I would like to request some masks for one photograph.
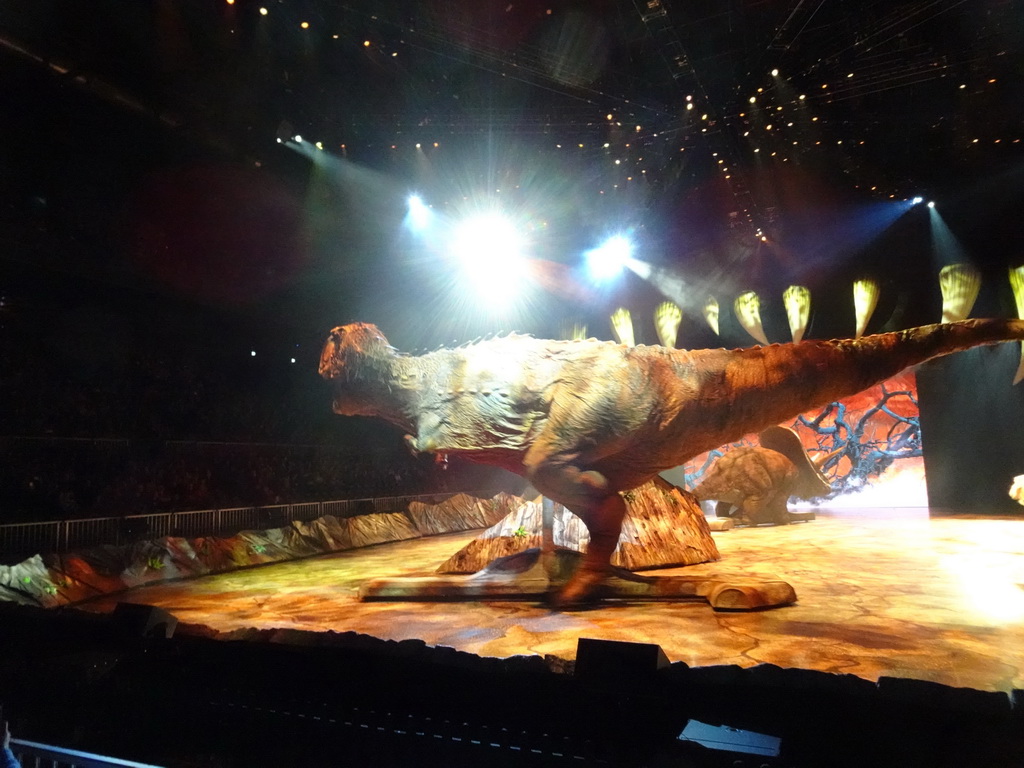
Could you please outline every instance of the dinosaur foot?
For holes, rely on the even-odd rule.
[[[577,570],[566,584],[556,592],[552,594],[548,601],[551,608],[557,610],[568,610],[596,605],[608,592],[604,587],[608,572],[604,570],[596,571],[582,567]]]

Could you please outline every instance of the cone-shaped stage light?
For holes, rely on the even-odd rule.
[[[855,338],[860,338],[864,333],[871,317],[876,307],[880,291],[876,281],[868,279],[854,281],[853,292],[856,317],[856,329]]]
[[[1024,319],[1024,266],[1020,266],[1015,268],[1011,268],[1009,273],[1010,281],[1017,307],[1018,317]],[[1024,379],[1024,344],[1022,344],[1022,358],[1013,382],[1015,385]]]
[[[954,264],[943,267],[939,273],[939,282],[943,300],[942,313],[942,322],[952,322],[966,319],[970,314],[979,293],[981,282],[980,272],[970,264]]]
[[[803,286],[792,285],[783,294],[784,305],[786,310],[793,343],[801,341],[806,330],[809,318],[811,299],[810,290]]]
[[[764,332],[760,315],[760,299],[754,291],[747,291],[736,298],[734,305],[734,311],[742,327],[755,339],[765,345],[769,343]]]
[[[588,329],[586,324],[578,321],[564,320],[560,326],[560,338],[567,340],[583,340],[587,339],[587,331]]]
[[[682,310],[672,302],[665,301],[657,306],[654,313],[655,324],[660,342],[664,347],[675,348],[678,331],[682,318]]]
[[[719,316],[720,308],[717,300],[714,296],[709,296],[705,303],[703,310],[703,314],[706,321],[716,335],[720,335]]]
[[[613,332],[618,343],[630,346],[634,346],[635,342],[630,311],[628,309],[620,307],[613,312],[610,318]]]

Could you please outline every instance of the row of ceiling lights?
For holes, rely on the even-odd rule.
[[[688,95],[686,98],[686,107],[687,111],[692,111],[695,107],[692,96]],[[728,168],[723,165],[721,169],[727,179],[732,178]],[[771,123],[763,127],[766,131],[770,131],[777,126]],[[773,78],[779,77],[779,69],[774,69],[770,72]],[[269,12],[265,6],[259,9],[260,14],[266,16]],[[298,25],[304,29],[308,29],[310,25],[305,20]],[[751,96],[748,103],[755,104],[757,101],[757,96]],[[708,121],[709,115],[705,112],[701,117],[701,121]],[[363,42],[364,47],[369,47],[373,44],[368,39]],[[844,140],[839,138],[836,142],[836,146],[843,146]],[[806,99],[806,94],[801,94],[798,98],[801,103]],[[613,114],[607,114],[606,118],[610,123],[614,118]],[[635,130],[638,134],[642,129],[642,125],[636,125]],[[996,78],[990,78],[987,83],[992,84],[997,82]],[[783,111],[783,106],[776,105],[776,112]],[[585,143],[577,143],[577,147],[581,149],[585,148]],[[852,72],[847,74],[847,78],[853,78],[856,74]],[[829,87],[829,83],[824,83],[821,87],[823,90]],[[971,144],[978,144],[980,140],[976,138],[972,140]],[[819,140],[814,142],[814,146],[819,146],[823,143]],[[422,143],[416,143],[416,149],[422,149]],[[225,0],[229,5],[233,5],[235,0]],[[793,141],[793,146],[800,146],[800,141]],[[323,148],[321,143],[317,141],[316,145],[319,149]],[[959,89],[966,89],[966,84],[960,84]],[[992,142],[996,144],[1001,143],[1001,139],[996,139]],[[609,148],[610,144],[605,142],[602,148]],[[861,146],[865,143],[863,139],[856,143]],[[563,144],[556,144],[556,148],[563,149]],[[439,142],[432,142],[435,148],[439,147]],[[758,93],[763,93],[765,88],[758,88]],[[760,148],[754,148],[752,152],[759,153]],[[770,152],[772,157],[777,156],[778,152]],[[749,136],[750,130],[744,132],[743,136]],[[615,164],[620,165],[622,160],[616,159]],[[788,122],[786,127],[792,127],[794,123]],[[397,144],[392,144],[391,149],[397,149]],[[810,119],[816,122],[819,118],[816,116]],[[346,145],[340,145],[343,151],[346,149]],[[889,198],[895,198],[896,194],[890,194]],[[681,147],[679,151],[685,151],[686,147]],[[877,186],[872,186],[871,190],[877,190]],[[783,162],[787,162],[789,158],[784,157]],[[1012,143],[1018,143],[1021,139],[1017,139]],[[740,117],[745,117],[744,113],[740,113]],[[615,124],[621,127],[621,121]],[[718,160],[720,166],[724,161]],[[651,136],[658,137],[656,133]],[[645,169],[640,173],[646,173]],[[397,52],[391,55],[396,56]],[[333,36],[337,38],[338,34]],[[629,180],[633,180],[631,176]]]

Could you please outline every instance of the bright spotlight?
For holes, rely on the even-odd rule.
[[[779,75],[779,71],[778,69],[774,69],[770,72],[773,77],[777,77]]]
[[[927,207],[932,209],[935,208],[935,203],[934,201],[930,201],[927,203]]]
[[[923,202],[923,198],[919,196],[917,196],[913,198],[912,203],[916,205],[917,204],[919,204]]]
[[[301,135],[296,134],[294,137],[294,141],[301,144],[303,141],[303,139]]]
[[[464,220],[453,232],[452,252],[472,290],[484,298],[489,306],[495,309],[503,309],[516,299],[524,286],[527,275],[527,263],[524,239],[511,221],[497,213],[483,213]]]
[[[408,199],[408,210],[407,219],[409,227],[414,231],[421,231],[425,229],[429,223],[431,217],[431,213],[428,207],[418,195],[411,195]]]
[[[632,245],[626,237],[621,235],[617,235],[610,238],[601,246],[586,253],[587,268],[594,280],[603,281],[612,279],[619,275],[631,257],[632,251]]]

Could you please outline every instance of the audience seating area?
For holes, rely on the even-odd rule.
[[[222,332],[217,318],[189,319],[197,328],[183,333],[181,316],[156,316],[150,328],[140,326],[137,312],[68,307],[57,301],[19,305],[15,300],[13,317],[0,318],[0,409],[0,523],[7,523],[440,492],[476,487],[494,470],[459,462],[441,466],[432,456],[413,456],[405,447],[399,431],[383,423],[337,417],[331,412],[328,388],[316,373],[317,343],[278,344],[253,354],[238,331],[212,341],[211,334]]]

